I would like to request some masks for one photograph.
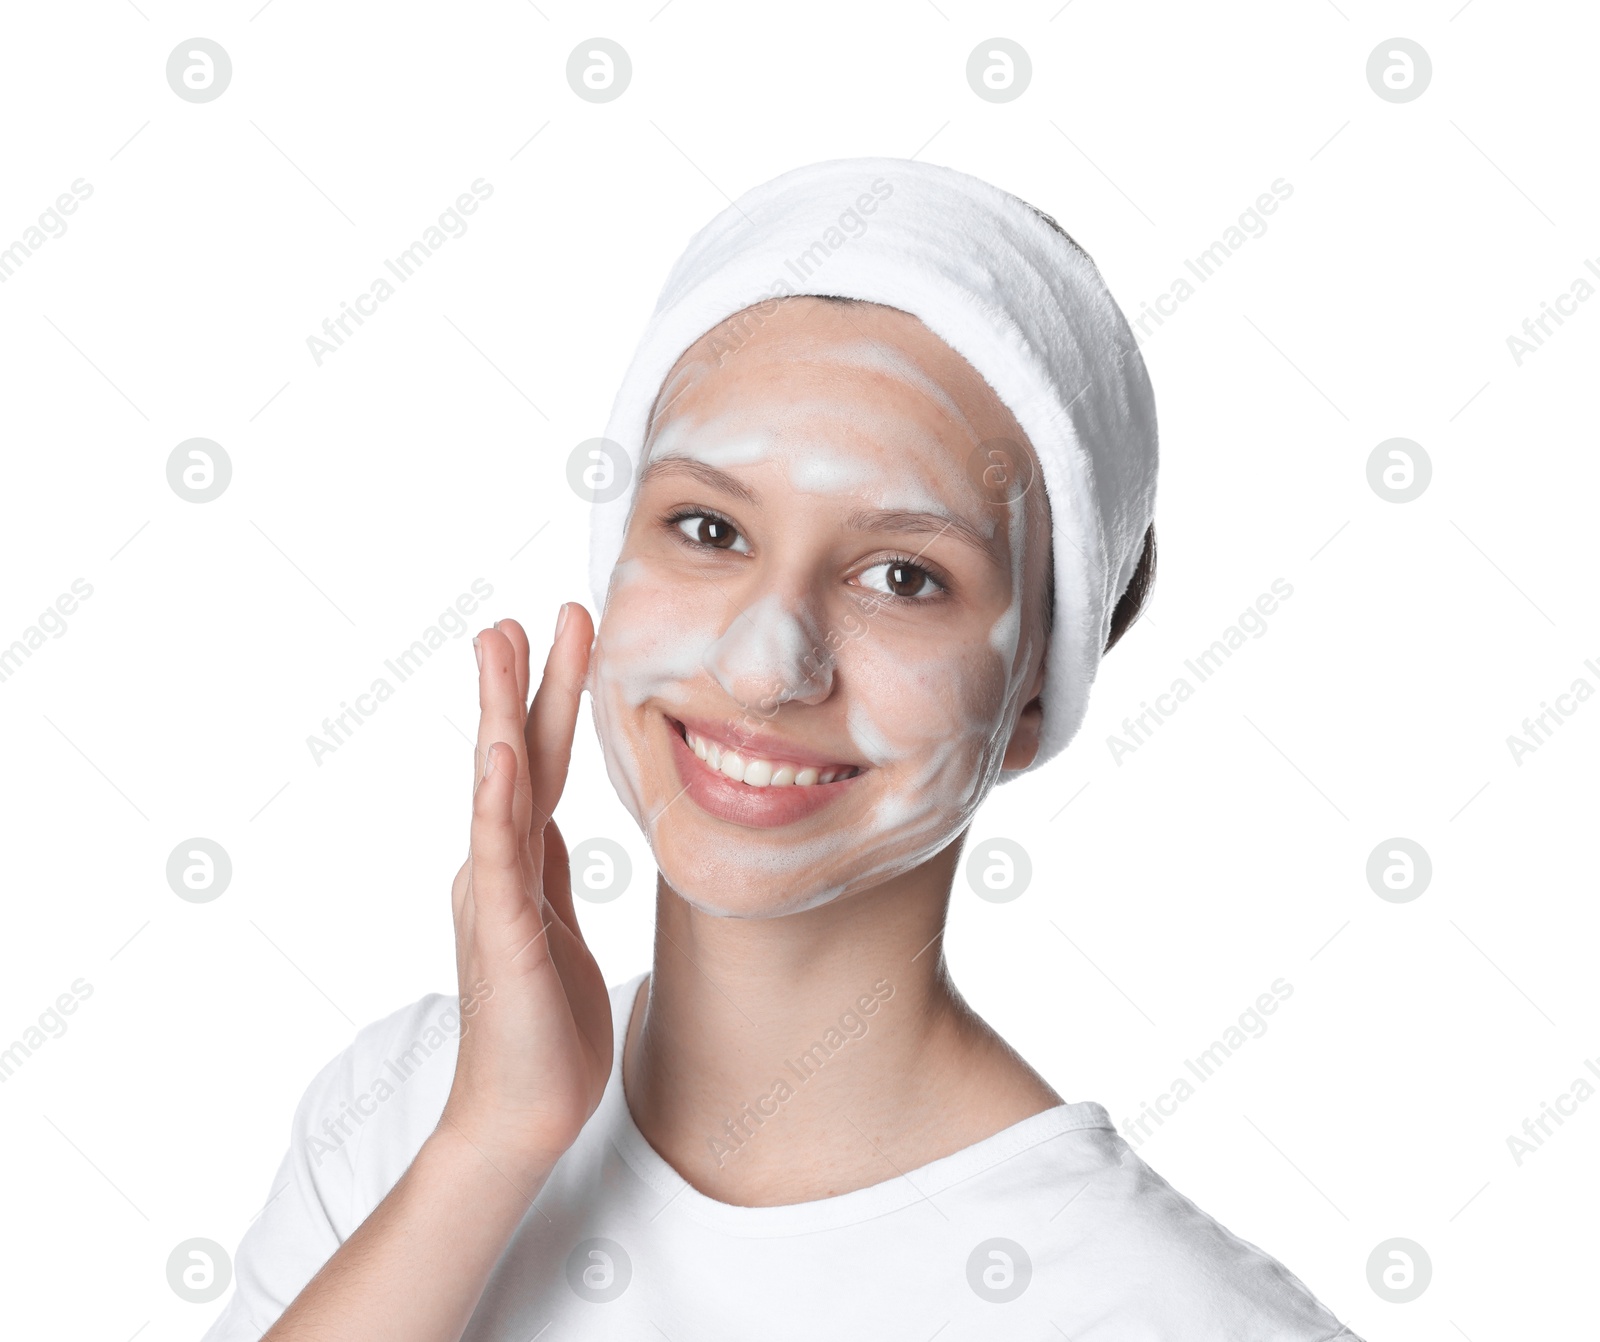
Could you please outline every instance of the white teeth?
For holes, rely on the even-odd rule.
[[[847,766],[820,770],[811,766],[797,768],[791,764],[774,762],[757,758],[746,758],[736,751],[685,730],[685,740],[697,757],[710,768],[733,780],[755,787],[810,786],[852,776],[853,770]]]

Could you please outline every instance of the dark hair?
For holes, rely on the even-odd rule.
[[[1146,531],[1141,556],[1125,590],[1113,611],[1110,632],[1103,652],[1109,652],[1138,618],[1142,611],[1154,580],[1156,565],[1156,540],[1154,523]],[[1053,561],[1047,582],[1045,628],[1047,639],[1053,622],[1054,588]]]

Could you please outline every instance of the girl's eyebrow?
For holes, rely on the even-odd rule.
[[[902,510],[858,509],[845,517],[846,525],[856,530],[927,534],[933,537],[947,533],[978,551],[1001,568],[1009,571],[1009,554],[998,528],[993,528],[987,537],[967,520],[953,513],[941,510],[937,512]]]
[[[733,475],[710,464],[688,457],[668,453],[651,459],[641,472],[637,488],[641,488],[656,475],[671,472],[688,474],[710,487],[719,489],[751,504],[759,504],[758,494]]]
[[[863,509],[855,509],[844,517],[845,526],[858,531],[913,533],[935,537],[947,533],[974,549],[1005,571],[1009,569],[1009,553],[1006,541],[999,528],[991,526],[988,536],[964,518],[952,512],[897,509]],[[675,473],[689,475],[707,486],[721,490],[743,501],[759,506],[759,497],[755,491],[730,473],[708,463],[686,456],[668,453],[651,459],[641,472],[638,488],[657,475]]]

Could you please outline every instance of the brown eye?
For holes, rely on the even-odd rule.
[[[748,551],[749,546],[731,524],[716,516],[696,513],[683,516],[676,520],[677,529],[691,541],[704,546],[743,553]]]
[[[896,597],[916,599],[927,599],[941,589],[937,579],[924,567],[901,560],[891,560],[873,566],[862,574],[863,583],[870,588]]]
[[[928,578],[925,571],[910,565],[900,564],[892,564],[887,568],[886,577],[889,588],[895,595],[908,597],[917,595],[923,588]]]

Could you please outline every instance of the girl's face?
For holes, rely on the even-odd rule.
[[[1031,451],[1016,420],[974,369],[913,316],[881,305],[793,298],[739,314],[707,334],[682,357],[658,397],[621,555],[611,578],[588,683],[611,781],[645,832],[667,885],[695,906],[714,915],[765,916],[794,912],[878,885],[927,861],[960,835],[1001,770],[1028,764],[1037,750],[1049,520]]]

